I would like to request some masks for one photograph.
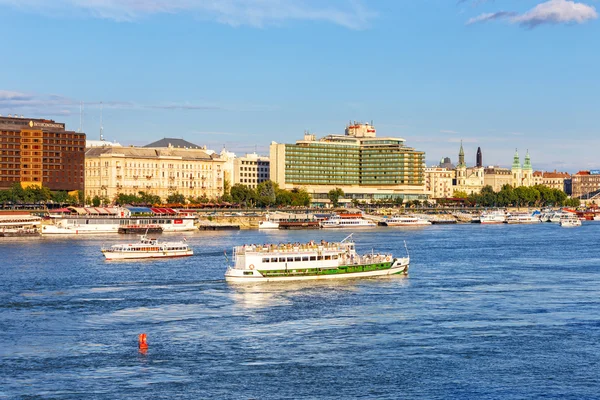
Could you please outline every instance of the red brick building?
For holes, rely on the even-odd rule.
[[[84,190],[84,178],[85,134],[72,131],[65,130],[65,124],[45,119],[32,119],[13,117],[0,117],[0,190],[9,188],[17,181],[24,185],[35,184],[41,184],[51,190]]]

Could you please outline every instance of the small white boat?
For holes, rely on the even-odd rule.
[[[492,211],[487,211],[482,213],[478,221],[482,224],[500,224],[506,222],[506,220],[507,216],[505,212],[501,210],[496,210]]]
[[[415,216],[403,215],[405,216],[396,216],[389,218],[384,219],[381,223],[385,226],[427,226],[432,224],[431,222],[422,218]]]
[[[549,221],[555,223],[560,223],[561,220],[566,217],[570,215],[574,215],[575,214],[566,211],[560,210],[559,210],[555,212],[550,216]]]
[[[371,221],[364,219],[360,217],[343,217],[339,215],[335,215],[321,222],[321,227],[326,229],[335,228],[339,229],[342,228],[360,229],[365,228],[374,228],[378,225]]]
[[[558,224],[562,227],[577,227],[582,225],[581,221],[576,215],[571,213],[567,213],[566,215],[562,216]]]
[[[536,211],[531,214],[525,214],[519,213],[511,214],[507,216],[506,221],[509,224],[524,224],[537,223],[541,222],[540,215],[541,215],[539,211]]]
[[[279,222],[277,221],[273,221],[268,213],[267,215],[266,213],[266,219],[262,221],[259,221],[259,225],[258,226],[259,230],[268,229],[279,229]]]
[[[149,238],[145,235],[141,235],[139,242],[135,243],[119,244],[113,245],[108,248],[102,248],[102,252],[107,260],[128,259],[163,258],[174,257],[178,257],[193,256],[193,251],[185,241],[181,242],[159,242],[154,238]]]

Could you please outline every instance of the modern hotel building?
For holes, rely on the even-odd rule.
[[[58,123],[52,120],[42,119],[31,119],[14,116],[0,117],[0,189],[7,189],[17,182],[24,186],[33,185],[42,185],[52,190],[60,190],[71,191],[84,189],[84,159],[86,134],[78,132],[66,131],[64,123]]]
[[[314,205],[325,205],[329,203],[328,192],[332,189],[341,188],[346,195],[339,202],[362,201],[367,203],[382,199],[423,200],[427,198],[424,175],[424,153],[404,145],[404,139],[389,137],[376,137],[376,130],[371,124],[355,122],[347,126],[344,135],[329,135],[319,140],[314,135],[305,133],[304,138],[294,144],[283,144],[272,142],[270,149],[270,177],[282,188],[290,190],[296,187],[303,187],[311,194]]]

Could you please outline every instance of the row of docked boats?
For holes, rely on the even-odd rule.
[[[499,224],[503,223],[514,224],[528,224],[546,222],[554,222],[566,227],[581,226],[581,220],[576,213],[563,210],[539,212],[541,211],[535,211],[531,214],[527,213],[507,213],[502,210],[490,210],[482,213],[479,217],[475,217],[472,222],[477,222],[483,224]]]
[[[318,221],[318,227],[325,229],[355,229],[374,228],[378,226],[425,226],[430,225],[433,223],[419,216],[405,215],[395,216],[387,218],[383,218],[379,223],[364,218],[362,214],[335,214]],[[265,220],[259,222],[259,230],[274,229],[281,229],[283,224],[288,220],[277,220],[267,215]]]

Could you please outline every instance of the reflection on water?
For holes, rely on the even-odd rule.
[[[98,249],[106,241],[119,241],[113,236],[44,239],[30,242],[2,242],[3,258],[10,260],[0,271],[0,398],[42,397],[55,398],[322,398],[595,398],[600,383],[595,365],[600,364],[600,273],[597,251],[588,243],[600,233],[600,225],[589,224],[566,233],[550,223],[534,227],[436,226],[420,230],[380,229],[354,234],[359,252],[380,251],[402,255],[406,239],[412,258],[410,275],[355,280],[302,281],[231,286],[223,280],[226,265],[222,251],[242,243],[329,241],[342,240],[349,232],[279,231],[200,232],[186,237],[198,256],[157,262],[106,263]],[[143,355],[138,348],[138,334],[147,332],[149,348]]]

